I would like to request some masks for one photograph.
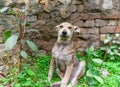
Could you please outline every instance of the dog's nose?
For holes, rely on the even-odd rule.
[[[61,33],[64,35],[68,34],[67,33],[65,30]]]

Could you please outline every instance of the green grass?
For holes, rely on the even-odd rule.
[[[27,86],[32,87],[50,87],[48,86],[54,82],[59,81],[60,79],[57,75],[55,70],[54,69],[54,73],[52,81],[50,82],[47,81],[48,70],[49,68],[49,63],[51,59],[51,57],[45,56],[41,56],[43,57],[39,57],[34,60],[34,64],[32,66],[29,64],[23,64],[22,67],[23,67],[22,72],[18,75],[18,79],[17,77],[15,84],[15,87],[23,87]],[[118,62],[104,62],[103,66],[101,67],[107,69],[109,73],[110,73],[108,77],[102,77],[104,81],[104,84],[100,84],[99,82],[95,81],[95,84],[93,85],[91,87],[120,87],[120,63]],[[88,84],[87,79],[87,78],[85,75],[84,77],[80,79],[77,87],[90,87],[90,84],[89,86]],[[93,67],[95,67],[94,64]],[[16,86],[17,85],[19,86]]]
[[[41,56],[43,57],[38,57],[31,60],[30,59],[31,63],[24,63],[22,64],[22,68],[21,72],[17,75],[16,79],[13,80],[14,87],[50,87],[50,83],[51,85],[52,83],[60,80],[60,79],[57,75],[55,70],[54,69],[54,74],[52,79],[51,82],[48,82],[47,79],[49,67],[50,66],[49,63],[51,59],[51,57],[47,56]],[[84,75],[84,77],[80,79],[78,84],[77,87],[120,87],[120,62],[114,62],[110,61],[108,62],[104,62],[102,66],[102,68],[103,68],[107,69],[110,74],[108,75],[110,76],[104,77],[102,75],[102,78],[104,82],[104,84],[100,84],[98,81],[94,80],[94,84],[90,86],[88,83],[88,81],[86,75]],[[0,87],[5,87],[1,85],[3,85],[7,83],[6,79],[7,80],[10,79],[10,76],[8,77],[7,78],[3,80],[3,84],[0,85]],[[95,63],[94,65],[93,63],[93,68],[96,67]],[[5,82],[6,80],[6,83]]]
[[[120,62],[104,62],[103,66],[101,67],[107,69],[109,73],[109,76],[105,77],[102,77],[104,81],[104,84],[101,84],[96,81],[95,80],[95,84],[91,86],[88,85],[87,82],[86,77],[84,77],[81,79],[80,80],[77,87],[116,87],[120,87]]]

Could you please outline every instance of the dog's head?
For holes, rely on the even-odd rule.
[[[65,23],[62,23],[58,25],[55,27],[56,31],[58,31],[58,40],[61,41],[65,41],[63,42],[67,41],[70,41],[73,35],[73,31],[74,33],[77,29],[81,29],[77,26],[74,26],[71,24],[67,22],[63,22]]]

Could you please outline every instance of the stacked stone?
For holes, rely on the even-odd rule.
[[[34,33],[29,33],[27,36],[34,41],[36,42],[40,49],[47,50],[51,50],[51,49],[55,42],[57,37],[55,30],[54,32],[54,27],[62,22],[66,22],[65,21],[72,23],[72,24],[80,27],[81,28],[81,32],[79,29],[76,33],[74,39],[75,41],[77,36],[77,41],[81,42],[83,44],[82,42],[84,41],[84,43],[88,43],[87,46],[93,45],[98,46],[100,42],[100,37],[102,34],[113,33],[120,33],[120,6],[117,6],[120,4],[117,4],[119,0],[50,0],[52,1],[46,0],[35,0],[33,1],[31,0],[28,5],[28,6],[27,10],[30,11],[27,17],[27,21],[30,23],[30,27],[27,27],[27,29],[34,28],[38,29],[40,32],[40,34]],[[19,8],[24,7],[24,4],[20,4],[25,2],[19,2],[18,0]],[[32,6],[32,10],[31,10],[28,8]],[[14,0],[10,0],[13,1],[14,3]],[[13,3],[8,4],[9,5]],[[14,8],[14,7],[15,6],[11,7]],[[49,40],[49,44],[48,42]]]

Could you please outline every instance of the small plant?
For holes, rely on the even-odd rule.
[[[87,63],[86,66],[87,64],[87,69],[86,74],[87,80],[89,84],[90,85],[94,85],[95,84],[94,80],[98,81],[100,84],[103,84],[104,82],[102,78],[101,77],[100,65],[101,65],[103,61],[100,59],[99,60],[99,56],[96,52],[96,49],[95,51],[93,46],[91,46],[91,47],[86,49],[86,53],[87,57],[86,55],[87,59]],[[94,65],[97,67],[93,67],[93,63]]]
[[[27,32],[34,32],[32,31],[39,33],[37,30],[33,29],[31,29],[27,30],[26,27],[27,26],[29,26],[29,23],[26,22],[26,18],[25,11],[23,10],[21,10],[17,8],[16,8],[12,10],[9,10],[8,13],[10,15],[16,16],[15,17],[17,18],[16,23],[17,26],[15,30],[13,29],[6,30],[3,35],[5,44],[5,49],[7,52],[7,53],[12,50],[16,45],[18,50],[19,48],[18,57],[18,71],[20,71],[21,62],[21,58],[27,58],[28,56],[28,54],[24,51],[22,47],[25,43],[28,44],[29,47],[36,53],[38,53],[38,48],[36,44],[29,40],[26,40],[25,38],[25,34],[26,36]],[[8,7],[4,7],[4,8],[0,10],[1,14],[2,13],[9,9],[10,8]]]
[[[120,34],[115,34],[111,35],[107,34],[105,38],[106,39],[103,39],[104,46],[102,47],[101,48],[102,51],[105,51],[104,57],[104,61],[107,57],[107,59],[114,60],[118,58],[119,61],[120,57]]]

